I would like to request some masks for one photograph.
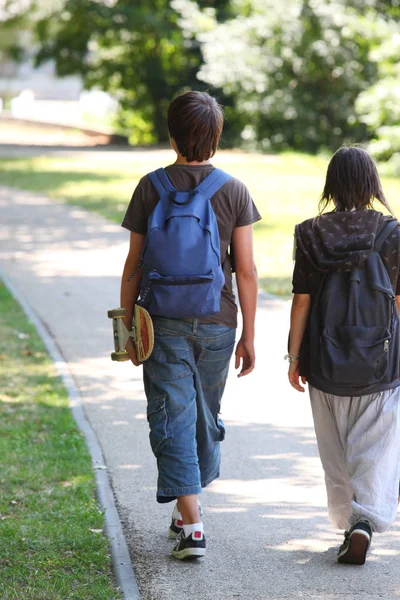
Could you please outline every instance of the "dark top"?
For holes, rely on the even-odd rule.
[[[310,294],[314,296],[324,272],[334,269],[344,268],[348,270],[352,264],[356,265],[361,264],[366,260],[369,251],[373,247],[377,230],[382,226],[383,222],[392,217],[386,217],[377,211],[369,210],[327,213],[320,217],[309,219],[296,227],[295,238],[296,253],[292,284],[292,292],[298,294]],[[399,229],[383,243],[380,255],[386,266],[395,294],[400,296],[400,280],[399,276],[400,258],[400,233]]]
[[[220,313],[198,321],[202,323],[215,323],[235,328],[237,324],[237,308],[232,286],[232,250],[231,245],[233,230],[237,227],[249,225],[259,221],[261,217],[254,203],[246,186],[236,178],[231,178],[211,199],[211,204],[217,220],[219,230],[220,242],[221,261],[225,276],[225,284],[222,292]],[[147,222],[159,199],[158,195],[146,174],[139,182],[134,192],[122,223],[123,227],[133,232],[145,235],[147,231]],[[167,174],[172,183],[178,191],[187,191],[195,188],[215,168],[212,164],[191,166],[183,165],[171,165],[165,168]]]
[[[358,211],[340,211],[324,214],[319,217],[309,219],[296,226],[295,233],[295,243],[296,249],[292,291],[296,294],[310,294],[313,302],[324,273],[334,270],[350,270],[355,266],[362,266],[374,246],[376,235],[386,220],[392,219],[375,210],[360,210]],[[379,253],[387,269],[393,290],[396,295],[400,295],[400,280],[399,276],[400,260],[400,228],[399,227],[385,240]],[[303,338],[300,355],[300,374],[310,380],[309,329],[307,325]],[[389,385],[389,390],[397,385]]]

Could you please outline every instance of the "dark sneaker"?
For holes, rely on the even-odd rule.
[[[348,532],[345,532],[345,539],[338,552],[337,557],[337,561],[341,563],[357,565],[363,565],[366,559],[366,555],[371,543],[372,535],[372,528],[370,522],[365,519],[360,519],[352,526]]]
[[[176,539],[183,530],[183,524],[182,517],[178,510],[177,505],[175,505],[172,515],[171,522],[168,535],[169,539]],[[202,508],[199,502],[199,509],[200,519],[202,516]]]
[[[187,537],[184,536],[183,530],[179,535],[177,542],[171,553],[173,557],[182,560],[197,559],[205,556],[206,550],[206,541],[204,535],[201,531],[196,531],[192,533]]]
[[[183,530],[183,523],[182,519],[178,518],[174,518],[174,514],[172,517],[171,524],[170,526],[168,535],[169,539],[176,539],[180,534]]]

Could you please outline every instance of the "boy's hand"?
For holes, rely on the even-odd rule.
[[[300,377],[299,370],[299,360],[294,362],[290,363],[288,373],[289,381],[293,388],[300,392],[304,392],[305,388],[300,384],[300,379],[303,384],[305,384],[307,379],[303,376]]]
[[[235,356],[235,369],[239,369],[241,365],[241,370],[238,376],[239,378],[251,373],[255,366],[255,357],[254,340],[248,340],[241,338],[238,343],[236,347]]]
[[[137,355],[135,346],[132,339],[133,338],[129,338],[126,345],[126,351],[128,352],[130,359],[134,366],[140,366],[140,363],[141,364],[137,358]]]

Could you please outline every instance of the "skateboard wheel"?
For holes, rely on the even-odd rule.
[[[111,355],[111,360],[121,362],[130,360],[129,354],[126,352],[112,352]]]
[[[112,309],[107,312],[109,318],[121,318],[125,316],[126,314],[126,309],[124,308],[118,308],[116,309]]]

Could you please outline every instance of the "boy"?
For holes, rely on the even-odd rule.
[[[218,313],[202,318],[167,318],[152,314],[155,337],[154,352],[143,365],[144,384],[148,403],[147,412],[150,429],[150,443],[157,459],[158,473],[157,501],[163,503],[178,499],[172,517],[170,536],[178,539],[171,555],[178,559],[204,557],[206,545],[198,500],[200,491],[220,475],[220,441],[224,440],[225,429],[219,416],[221,400],[227,377],[230,359],[233,351],[237,324],[237,309],[232,288],[232,261],[228,249],[230,245],[234,248],[235,270],[243,322],[242,335],[236,347],[235,368],[241,367],[239,378],[253,371],[255,362],[254,341],[254,326],[257,297],[257,275],[253,257],[252,224],[261,218],[245,186],[232,177],[210,199],[218,226],[221,262],[225,279]],[[215,170],[209,159],[215,154],[223,126],[223,112],[216,100],[206,93],[192,91],[181,95],[171,102],[168,111],[168,126],[172,146],[177,156],[175,163],[165,168],[168,179],[179,192],[186,192],[195,188]],[[140,180],[121,225],[130,231],[130,247],[122,276],[121,291],[121,307],[128,309],[124,324],[131,329],[133,308],[138,298],[143,274],[139,268],[147,231],[148,220],[159,201],[159,196],[147,175]],[[129,339],[127,350],[134,365],[139,365],[133,344]]]

